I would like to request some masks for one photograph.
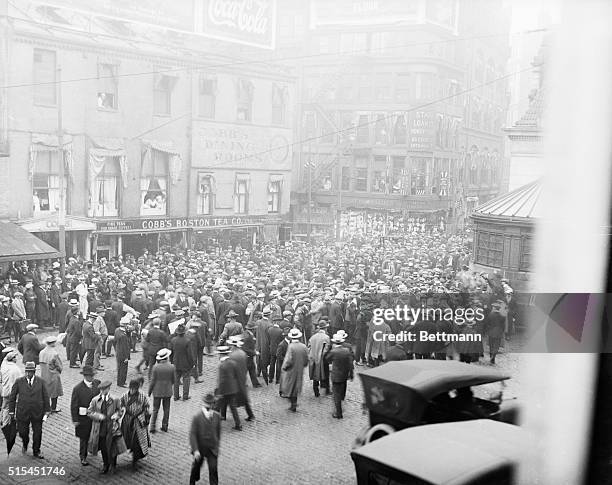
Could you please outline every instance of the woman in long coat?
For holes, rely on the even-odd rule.
[[[297,399],[302,390],[303,378],[304,370],[308,364],[308,350],[305,344],[300,341],[302,334],[298,329],[294,328],[289,332],[288,336],[291,340],[286,353],[281,370],[280,389],[281,396],[290,399],[291,403],[290,411],[297,412]]]
[[[128,450],[132,451],[132,466],[136,468],[137,461],[147,455],[150,444],[150,439],[148,430],[148,426],[150,419],[150,407],[147,395],[140,391],[144,382],[144,377],[130,380],[129,387],[129,391],[121,397],[120,403],[121,407],[125,410],[122,421],[122,434]]]
[[[49,396],[51,400],[51,412],[60,412],[61,410],[57,408],[57,401],[58,397],[63,396],[63,389],[60,376],[63,369],[62,361],[55,346],[58,338],[51,336],[45,340],[46,346],[39,354],[39,363],[41,371],[41,377],[46,385]]]

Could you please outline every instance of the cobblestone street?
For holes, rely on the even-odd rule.
[[[351,484],[355,482],[353,464],[349,454],[352,440],[368,420],[361,407],[362,397],[360,380],[356,377],[349,385],[343,421],[332,418],[332,396],[315,398],[307,380],[304,384],[304,393],[295,414],[288,411],[288,402],[278,396],[278,385],[249,390],[256,418],[256,422],[243,422],[244,432],[232,430],[233,422],[228,411],[228,421],[223,422],[219,463],[220,483],[243,484],[269,483],[280,484]],[[155,482],[169,484],[188,483],[191,458],[189,454],[188,431],[191,418],[198,410],[204,392],[212,391],[216,383],[217,357],[205,357],[203,383],[192,384],[190,401],[171,402],[170,428],[168,433],[158,432],[151,436],[152,445],[146,458],[142,460],[138,472],[132,472],[129,452],[120,456],[116,474],[108,477],[99,475],[102,465],[101,455],[90,457],[90,467],[81,466],[78,456],[78,440],[74,435],[69,409],[71,390],[82,379],[78,369],[71,369],[66,362],[62,376],[64,395],[57,401],[63,412],[50,416],[43,428],[42,461],[33,461],[30,448],[26,457],[21,452],[21,442],[19,437],[8,460],[4,443],[0,444],[0,484],[25,483],[47,484],[73,482],[81,484],[104,483],[130,484]],[[9,467],[27,466],[64,467],[66,474],[62,476],[9,476]],[[106,369],[98,373],[97,378],[113,380],[111,395],[118,397],[127,390],[115,386],[115,358],[101,360]],[[518,371],[520,354],[501,354],[497,368],[513,375]],[[504,392],[504,397],[518,397],[519,386],[517,379],[511,379]],[[132,354],[128,379],[137,375],[134,368],[142,353],[138,352]],[[208,483],[207,469],[203,467],[201,483]],[[240,409],[241,418],[247,417],[244,409]],[[65,356],[63,347],[59,347],[61,356]],[[41,341],[48,334],[38,334]]]

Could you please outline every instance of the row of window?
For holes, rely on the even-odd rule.
[[[456,79],[444,77],[437,73],[429,72],[394,73],[390,72],[384,73],[371,73],[352,74],[344,77],[336,84],[327,87],[325,76],[321,77],[314,76],[305,81],[305,97],[310,100],[336,102],[365,102],[378,101],[382,102],[393,101],[408,103],[409,102],[444,98],[447,103],[458,106],[463,106],[464,100],[460,84]],[[319,96],[323,99],[315,99]]]
[[[504,241],[504,236],[499,234],[479,232],[477,236],[476,254],[475,263],[495,267],[503,267]],[[520,251],[519,270],[524,271],[530,270],[532,251],[532,240],[529,236],[521,238]]]
[[[451,183],[467,185],[497,185],[500,172],[499,159],[490,157],[484,157],[479,165],[471,164],[466,167],[464,160],[444,158],[426,158],[395,156],[375,156],[372,161],[365,157],[356,157],[351,161],[344,162],[341,168],[341,190],[350,191],[410,195],[428,195],[451,196]],[[321,175],[321,185],[316,189],[333,190],[338,187],[334,182],[333,168],[328,168]]]
[[[89,187],[88,217],[119,217],[123,193],[121,170],[117,157],[104,157],[103,166]],[[169,180],[167,169],[167,155],[154,150],[150,160],[144,164],[140,181],[140,216],[158,216],[167,215],[168,210]],[[35,215],[59,210],[60,205],[60,186],[58,158],[55,152],[39,152],[32,181],[33,211]],[[214,176],[210,174],[200,174],[198,178],[198,188],[197,211],[198,215],[213,215],[215,210],[215,190]],[[234,188],[234,212],[238,214],[248,214],[250,196],[253,192],[248,175],[237,175]],[[271,179],[267,185],[267,213],[281,213],[282,179]],[[67,190],[69,180],[67,176],[64,181],[64,193],[67,197],[65,207],[70,208],[70,190]]]
[[[34,71],[33,88],[33,97],[35,105],[52,106],[57,105],[57,57],[55,51],[40,49],[34,49],[33,60]],[[109,63],[99,63],[97,77],[97,108],[108,110],[117,110],[119,106],[119,74],[118,65]],[[172,115],[172,101],[179,78],[169,70],[154,73],[153,92],[153,114],[158,115]],[[205,118],[214,119],[216,115],[217,92],[217,78],[210,75],[200,75],[198,85],[198,116]],[[253,104],[255,93],[254,85],[250,80],[240,78],[237,82],[236,96],[237,106],[236,119],[240,121],[252,121],[253,111]],[[273,84],[271,101],[272,111],[271,120],[272,124],[283,125],[287,124],[287,114],[288,92],[286,85]],[[128,77],[126,83],[131,82]]]

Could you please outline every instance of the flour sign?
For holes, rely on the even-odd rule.
[[[203,11],[202,34],[216,39],[269,49],[274,49],[276,26],[276,0],[203,0]]]

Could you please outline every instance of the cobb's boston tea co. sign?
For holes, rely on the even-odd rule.
[[[217,39],[270,49],[274,49],[276,24],[276,0],[204,0],[203,11],[202,34]]]
[[[200,216],[202,217],[182,218],[138,219],[131,219],[102,221],[97,223],[97,232],[117,232],[128,231],[133,232],[137,231],[148,232],[175,230],[200,229],[211,228],[224,228],[241,227],[266,224],[272,224],[280,222],[280,218],[265,216]]]

